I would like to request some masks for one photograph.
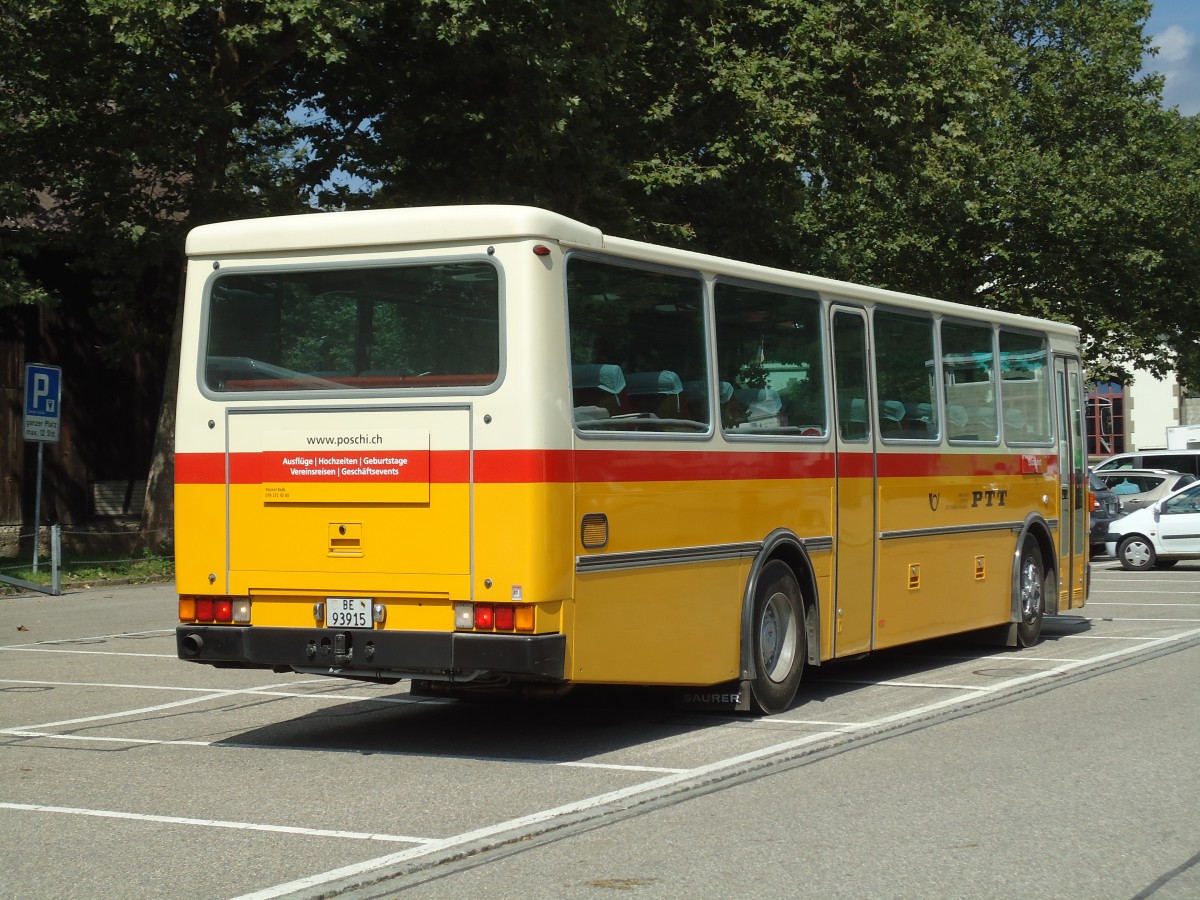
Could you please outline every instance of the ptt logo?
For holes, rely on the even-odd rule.
[[[1006,507],[1007,489],[983,489],[971,491],[971,504],[972,508],[983,506],[988,507]]]

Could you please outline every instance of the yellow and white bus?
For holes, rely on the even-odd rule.
[[[390,682],[411,678],[414,692],[563,688],[584,683],[682,686],[693,696],[770,714],[790,706],[806,666],[948,634],[991,629],[1013,646],[1037,641],[1044,618],[1084,605],[1089,585],[1083,398],[1078,331],[1064,325],[616,238],[562,215],[523,206],[464,206],[315,214],[209,225],[191,231],[176,432],[176,540],[180,659],[219,666],[254,667]]]

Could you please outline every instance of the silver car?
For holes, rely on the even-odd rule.
[[[1093,472],[1116,496],[1121,504],[1121,514],[1125,515],[1149,505],[1198,479],[1193,474],[1161,469],[1126,469],[1106,470],[1098,469]]]

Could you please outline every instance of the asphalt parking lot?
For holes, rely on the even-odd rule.
[[[387,896],[403,887],[415,896],[601,896],[616,889],[671,897],[693,860],[673,880],[666,861],[661,879],[561,877],[547,882],[488,881],[489,860],[500,866],[512,853],[603,830],[667,805],[686,811],[689,798],[753,783],[806,762],[879,745],[934,723],[1032,703],[1049,692],[1119,672],[1151,673],[1166,657],[1195,666],[1200,635],[1200,565],[1183,564],[1167,573],[1128,573],[1101,561],[1089,605],[1081,615],[1048,620],[1043,643],[1024,651],[999,651],[960,640],[938,641],[812,672],[797,705],[782,715],[758,719],[680,711],[654,692],[598,691],[555,702],[471,704],[409,697],[406,683],[384,686],[258,671],[218,670],[180,662],[175,654],[173,585],[78,590],[61,597],[0,597],[0,830],[3,897],[246,897]],[[1150,885],[1195,839],[1166,839],[1128,875],[1130,887]],[[1053,747],[1032,765],[1070,773],[1077,748]],[[713,895],[737,896],[742,880]],[[1194,780],[1181,796],[1196,800]],[[1039,845],[1052,836],[1028,835]]]

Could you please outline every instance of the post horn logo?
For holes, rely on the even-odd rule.
[[[928,495],[929,506],[932,511],[937,511],[940,500],[940,494],[931,492]]]

